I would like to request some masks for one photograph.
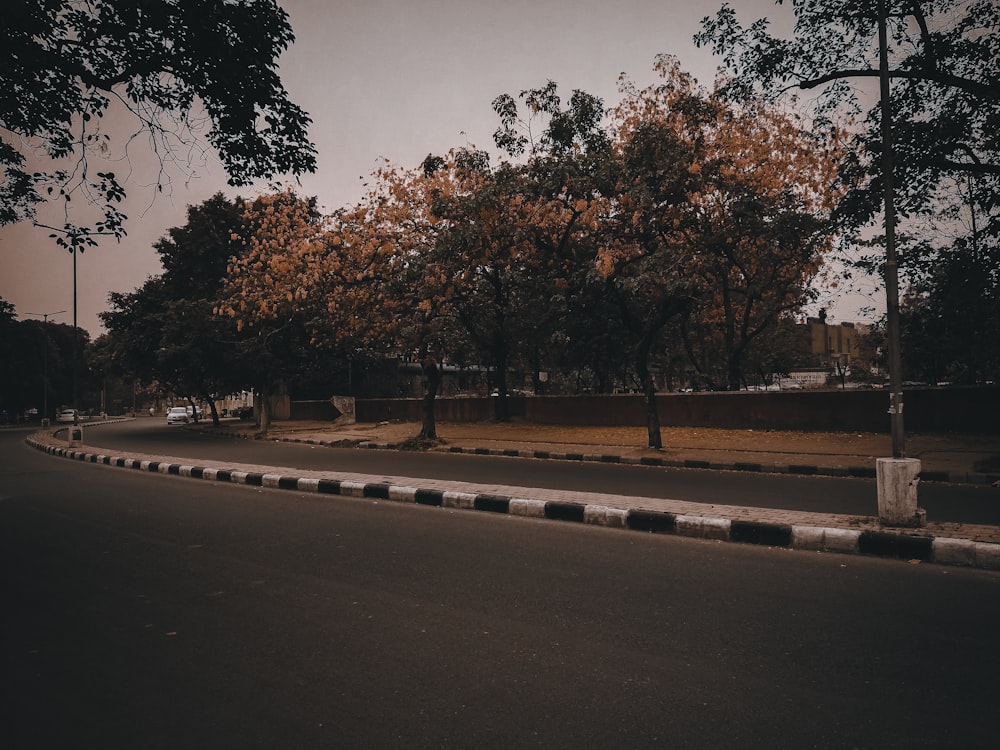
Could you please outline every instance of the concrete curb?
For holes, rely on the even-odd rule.
[[[505,514],[728,542],[736,542],[792,549],[869,555],[1000,571],[1000,544],[893,532],[784,524],[749,520],[736,520],[691,514],[619,508],[565,501],[548,501],[482,493],[459,492],[368,482],[279,474],[183,464],[90,452],[50,445],[31,436],[25,440],[30,446],[51,455],[89,463],[182,477],[348,497],[385,500],[431,506]]]
[[[436,449],[443,452],[463,454],[483,455],[605,463],[616,463],[668,468],[705,469],[751,472],[861,478],[876,478],[875,466],[836,468],[805,464],[771,464],[755,462],[718,462],[702,460],[674,460],[655,457],[633,457],[627,456],[487,448],[471,448],[454,446]],[[1000,475],[966,472],[924,471],[918,476],[922,482],[962,483],[991,485],[1000,482]],[[362,443],[359,447],[386,449],[395,449],[392,444]]]

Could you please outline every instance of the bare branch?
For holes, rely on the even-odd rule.
[[[986,164],[979,162],[961,162],[944,159],[929,162],[929,164],[947,169],[975,175],[1000,175],[1000,165],[994,164]]]
[[[898,79],[927,80],[947,86],[954,87],[975,95],[991,99],[1000,99],[1000,85],[983,83],[958,76],[937,72],[929,73],[925,71],[898,71],[890,71],[890,78]],[[801,81],[797,87],[806,91],[834,80],[856,77],[878,77],[880,72],[876,69],[851,69],[847,70],[834,71],[818,78]]]

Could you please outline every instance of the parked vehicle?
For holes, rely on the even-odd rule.
[[[167,410],[166,419],[168,425],[175,424],[187,424],[190,420],[186,407],[172,407]]]

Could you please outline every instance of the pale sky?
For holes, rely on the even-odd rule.
[[[303,177],[299,193],[316,196],[327,211],[353,204],[363,196],[363,182],[383,157],[402,167],[416,167],[426,155],[468,145],[490,149],[497,119],[490,105],[497,95],[543,86],[551,78],[565,98],[576,88],[603,98],[607,107],[618,103],[617,80],[623,71],[641,86],[654,82],[653,61],[659,53],[673,54],[701,83],[710,86],[718,63],[707,50],[695,48],[692,39],[705,15],[714,14],[723,1],[656,0],[278,0],[289,16],[297,40],[281,59],[281,77],[293,100],[314,119],[309,135],[318,148],[318,171]],[[101,332],[98,313],[106,308],[109,291],[131,292],[162,270],[152,244],[171,227],[184,225],[187,205],[198,204],[219,190],[235,196],[218,161],[199,168],[194,180],[174,174],[171,194],[157,195],[150,187],[156,176],[152,163],[144,163],[133,144],[133,174],[127,185],[127,236],[120,244],[108,238],[78,257],[78,322],[95,336]],[[20,318],[66,310],[50,320],[72,323],[72,256],[49,239],[47,231],[19,225],[0,228],[0,297],[14,304]],[[731,0],[744,24],[764,15],[775,19],[787,14],[787,4],[776,9],[770,0]],[[855,311],[872,300],[847,297],[831,308],[831,320],[860,320]]]

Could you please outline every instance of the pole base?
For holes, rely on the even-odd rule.
[[[917,487],[922,463],[918,459],[906,458],[881,458],[876,460],[879,520],[884,525],[904,527],[923,527],[926,523],[926,512],[917,506]]]
[[[83,428],[77,425],[72,425],[67,430],[67,447],[80,447],[83,442]]]

